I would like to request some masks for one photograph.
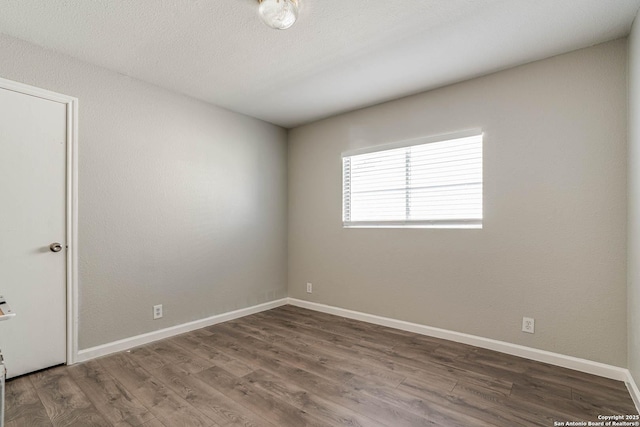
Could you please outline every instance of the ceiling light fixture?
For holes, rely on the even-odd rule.
[[[264,23],[272,28],[283,30],[291,27],[295,22],[298,16],[298,0],[258,0],[259,4],[259,13]]]

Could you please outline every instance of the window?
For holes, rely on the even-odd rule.
[[[343,154],[343,226],[348,227],[431,227],[454,228],[481,228],[483,215],[483,180],[482,135],[476,131],[447,138],[426,138],[389,146],[351,152]]]

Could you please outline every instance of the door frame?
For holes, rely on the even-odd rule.
[[[78,212],[78,99],[73,97],[17,82],[5,79],[0,77],[0,88],[60,103],[65,105],[67,114],[66,129],[66,204],[66,243],[67,247],[66,256],[66,365],[74,364],[77,357],[78,349]]]

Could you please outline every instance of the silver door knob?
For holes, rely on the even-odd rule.
[[[49,249],[53,252],[60,252],[62,249],[62,245],[59,243],[55,242],[51,244],[50,243]]]

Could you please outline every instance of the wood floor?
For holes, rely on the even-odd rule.
[[[6,427],[45,426],[143,426],[147,427],[212,426],[267,426],[271,427],[334,426],[553,426],[555,421],[597,421],[598,415],[638,414],[623,383],[477,348],[288,306],[276,309],[203,329],[124,352],[68,367],[56,367],[7,382]]]

